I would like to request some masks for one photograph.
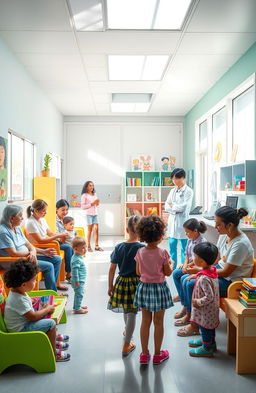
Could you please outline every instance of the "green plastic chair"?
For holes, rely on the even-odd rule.
[[[4,287],[1,275],[0,276],[0,346],[1,350],[0,363],[0,374],[7,368],[13,365],[21,364],[29,366],[39,373],[55,372],[56,366],[55,356],[48,336],[43,332],[25,332],[9,333],[6,328],[3,317],[4,306],[5,302],[5,294]],[[54,294],[56,292],[47,290],[48,291],[40,291],[40,295]],[[38,296],[37,292],[33,292],[33,296]]]

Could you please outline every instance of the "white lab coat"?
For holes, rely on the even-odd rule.
[[[189,213],[191,209],[192,202],[193,196],[193,190],[185,184],[182,188],[178,189],[178,187],[173,188],[170,192],[165,203],[165,210],[169,213],[167,233],[167,236],[178,239],[185,239],[187,238],[184,231],[183,226],[184,222],[189,219]],[[172,208],[169,204],[173,204]]]

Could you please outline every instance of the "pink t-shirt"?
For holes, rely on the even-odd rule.
[[[144,248],[139,249],[135,257],[136,262],[139,263],[140,272],[141,274],[140,281],[144,283],[160,283],[165,281],[165,275],[163,269],[163,265],[169,263],[170,257],[167,251],[160,248],[150,249]]]
[[[91,203],[98,199],[98,198],[95,192],[95,194],[84,193],[81,197],[81,207],[84,211],[85,210],[86,215],[98,215],[97,206],[91,206]]]

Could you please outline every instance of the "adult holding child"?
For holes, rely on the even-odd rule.
[[[104,251],[98,244],[99,240],[98,217],[98,212],[99,200],[97,196],[95,190],[93,181],[86,181],[82,189],[81,204],[81,208],[85,211],[87,222],[88,233],[87,234],[87,248],[89,252],[92,252],[93,250],[91,246],[91,235],[93,230],[94,235],[95,245],[95,251]]]
[[[180,168],[176,168],[171,172],[171,177],[175,187],[171,189],[166,201],[165,206],[165,210],[169,213],[168,223],[167,234],[169,238],[169,243],[171,259],[174,261],[174,270],[177,266],[177,246],[179,240],[181,249],[181,263],[184,263],[185,255],[185,251],[187,244],[187,238],[183,226],[184,222],[189,219],[189,214],[191,207],[193,196],[193,191],[190,187],[186,185],[185,181],[186,173],[184,169]]]
[[[10,204],[4,208],[0,224],[0,256],[5,257],[15,257],[26,258],[28,261],[36,263],[38,258],[38,263],[40,270],[44,273],[45,285],[46,289],[50,289],[57,291],[56,285],[60,270],[61,259],[55,255],[55,250],[50,248],[42,249],[34,247],[27,239],[24,235],[20,227],[23,220],[23,209],[19,206]]]
[[[61,199],[57,201],[56,206],[56,224],[57,232],[60,233],[66,232],[66,229],[64,223],[64,218],[67,216],[69,208],[69,204],[67,200],[65,199]],[[71,259],[73,254],[73,250],[71,244],[65,243],[65,242],[67,238],[63,239],[59,239],[60,245],[60,249],[64,251],[65,253],[65,263],[66,279],[69,283],[71,280]]]
[[[36,199],[38,200],[33,201],[32,205],[27,208],[27,218],[25,225],[26,233],[28,240],[32,243],[38,243],[43,245],[50,242],[54,240],[58,240],[65,241],[67,234],[65,233],[55,233],[51,232],[45,218],[47,211],[48,204],[41,199]],[[59,255],[54,255],[49,261],[55,265],[61,264],[61,259]],[[59,273],[55,268],[55,277],[57,282]],[[59,286],[58,289],[65,290],[69,289],[65,286]]]
[[[220,297],[226,297],[228,288],[231,283],[235,281],[242,281],[243,278],[250,277],[253,269],[253,258],[254,252],[251,242],[245,234],[239,230],[239,223],[241,218],[248,215],[248,211],[243,208],[235,209],[228,206],[223,206],[215,211],[215,227],[219,234],[219,238],[217,244],[219,251],[217,267],[218,282],[219,282]],[[178,331],[178,336],[189,336],[194,334],[198,334],[198,330],[197,326],[193,324],[189,324]],[[191,305],[192,300],[193,282],[197,275],[193,275],[189,277],[192,280],[188,297]]]

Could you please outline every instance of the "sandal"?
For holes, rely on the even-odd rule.
[[[69,336],[67,335],[61,334],[57,334],[56,337],[56,341],[61,342],[68,342],[69,340]]]
[[[178,295],[176,296],[174,296],[172,300],[173,300],[174,303],[177,302],[181,301],[180,300],[180,296]]]
[[[58,292],[58,296],[64,297],[68,297],[70,295],[67,293]]]
[[[91,246],[88,246],[87,251],[89,252],[93,252],[93,248],[92,250]]]
[[[74,310],[73,313],[76,314],[87,314],[88,312],[88,310],[83,308],[79,309],[81,310]]]
[[[179,311],[181,312],[176,312],[174,315],[174,319],[180,319],[186,315],[186,311],[184,310]]]
[[[60,285],[62,286],[57,286],[57,289],[60,290],[64,291],[68,291],[68,287],[64,285]]]
[[[95,250],[98,251],[105,251],[100,247],[98,246],[100,245],[95,245]]]
[[[66,353],[62,351],[57,351],[55,357],[56,358],[56,362],[62,362],[69,361],[70,359],[70,354]]]
[[[176,321],[175,321],[174,325],[179,327],[188,325],[190,324],[189,320],[180,319]]]
[[[67,350],[69,346],[70,345],[66,342],[60,341],[56,341],[56,349],[59,349],[63,351],[63,350]]]
[[[177,335],[181,337],[187,337],[196,335],[200,335],[200,333],[198,329],[196,330],[192,329],[194,330],[189,329],[189,327],[187,326],[184,327],[178,330]]]
[[[122,356],[126,357],[127,356],[133,351],[135,350],[136,346],[136,344],[132,341],[131,340],[130,344],[126,345],[128,344],[124,344],[122,351]]]

